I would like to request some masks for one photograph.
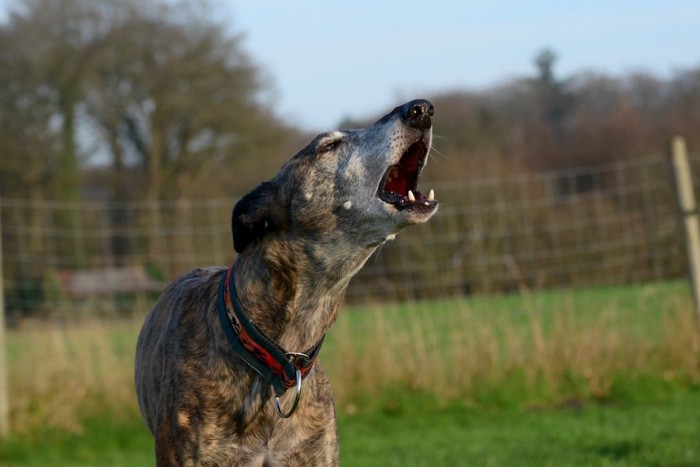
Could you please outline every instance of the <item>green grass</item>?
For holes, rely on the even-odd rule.
[[[700,464],[700,392],[676,392],[661,401],[634,404],[574,406],[543,410],[526,410],[504,409],[485,411],[456,406],[437,409],[430,405],[417,408],[400,407],[395,410],[342,418],[340,425],[341,449],[341,465],[348,466],[581,466],[694,466]]]
[[[435,395],[443,401],[464,400],[475,406],[551,404],[570,399],[606,401],[636,396],[635,388],[640,384],[655,392],[666,391],[668,387],[700,384],[700,336],[695,330],[689,292],[685,282],[668,283],[471,298],[464,300],[444,300],[382,306],[380,310],[358,308],[342,314],[330,334],[321,357],[331,376],[340,404],[398,386]]]
[[[700,334],[695,326],[691,296],[684,282],[569,290],[345,308],[330,333],[320,356],[333,384],[340,425],[342,465],[660,465],[700,465]],[[88,321],[59,326],[35,323],[7,334],[13,437],[0,441],[0,466],[128,466],[153,465],[152,441],[137,413],[133,384],[133,354],[140,321]]]
[[[107,411],[82,420],[80,433],[56,428],[38,430],[30,435],[16,436],[0,443],[0,465],[34,467],[53,467],[66,466],[84,467],[121,466],[130,467],[154,465],[153,443],[150,435],[140,419],[132,412],[129,417],[112,415]]]
[[[416,396],[394,404],[388,394],[381,409],[340,415],[341,464],[345,467],[392,466],[642,466],[695,466],[700,464],[700,391],[675,391],[659,399],[636,403],[575,405],[544,409],[528,409],[504,408],[495,410],[473,409],[459,405],[441,406],[426,396]],[[122,415],[115,417],[106,416],[85,419],[82,433],[72,433],[56,429],[40,431],[34,435],[11,439],[0,443],[0,464],[11,466],[120,466],[133,467],[153,465],[152,440],[139,418]]]

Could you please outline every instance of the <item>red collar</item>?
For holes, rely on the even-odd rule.
[[[263,333],[245,313],[240,304],[235,288],[233,277],[235,262],[222,277],[219,286],[217,302],[218,312],[223,329],[235,353],[274,388],[276,396],[275,402],[277,410],[280,416],[287,417],[293,413],[298,403],[302,380],[309,372],[313,366],[325,336],[316,344],[304,353],[288,352]],[[293,406],[287,413],[283,413],[279,404],[279,398],[285,391],[293,386],[297,388]]]

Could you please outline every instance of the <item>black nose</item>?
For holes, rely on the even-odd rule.
[[[426,130],[430,128],[432,124],[431,119],[434,113],[434,107],[432,103],[426,100],[421,99],[411,101],[405,104],[401,108],[401,117],[404,122],[414,128],[422,130]]]

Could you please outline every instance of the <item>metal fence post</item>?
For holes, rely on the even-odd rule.
[[[687,153],[685,140],[681,136],[676,136],[672,139],[671,146],[672,161],[680,208],[683,218],[685,231],[686,243],[691,284],[693,292],[697,322],[700,327],[700,228],[698,216],[698,211]]]

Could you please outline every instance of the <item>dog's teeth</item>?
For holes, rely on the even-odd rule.
[[[428,195],[428,199],[429,201],[433,201],[435,198],[435,194],[433,189],[431,189]]]
[[[408,197],[409,201],[413,202],[417,200],[416,199],[414,193],[410,190],[408,190]]]

